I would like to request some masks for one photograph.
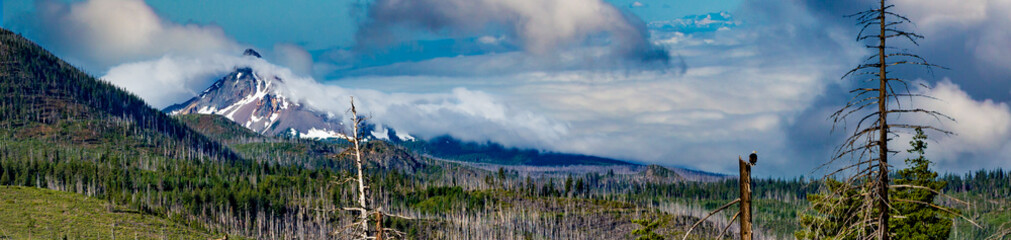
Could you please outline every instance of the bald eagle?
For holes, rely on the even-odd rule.
[[[755,165],[757,161],[757,151],[753,151],[749,156],[749,161],[751,165]]]

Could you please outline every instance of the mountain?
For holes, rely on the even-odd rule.
[[[342,137],[343,128],[340,120],[337,116],[310,109],[301,103],[295,102],[279,93],[285,86],[284,80],[268,73],[259,72],[249,67],[240,67],[216,81],[208,88],[199,95],[185,102],[170,106],[163,110],[172,115],[197,114],[212,114],[221,115],[255,132],[269,136],[275,136],[283,134],[299,136],[305,138],[321,138]],[[260,58],[260,54],[249,48],[243,56]]]
[[[216,81],[199,95],[185,102],[167,107],[164,111],[175,116],[198,114],[210,114],[223,116],[254,132],[268,136],[285,136],[314,139],[343,138],[343,133],[348,132],[338,115],[323,112],[291,99],[283,94],[286,87],[285,80],[277,76],[247,66],[237,68]],[[387,140],[421,153],[454,160],[502,164],[547,166],[562,165],[626,165],[631,163],[612,159],[574,154],[554,153],[543,153],[536,150],[507,148],[494,143],[483,144],[462,142],[448,136],[438,137],[428,141],[417,139],[410,135],[390,128],[377,129],[376,125],[366,124],[362,132],[371,133],[365,138]],[[258,58],[260,54],[250,48],[242,54],[246,57]]]
[[[259,71],[249,66],[240,66],[216,81],[199,95],[179,104],[172,105],[163,110],[172,115],[193,121],[217,121],[204,116],[187,118],[181,116],[192,115],[220,115],[256,133],[271,137],[280,136],[313,139],[343,138],[348,130],[344,127],[340,116],[318,110],[284,95],[286,85],[285,80],[266,71]],[[621,166],[628,165],[638,167],[638,164],[615,159],[577,154],[547,152],[531,149],[508,148],[493,142],[482,143],[461,141],[447,135],[437,137],[430,139],[416,139],[409,134],[390,128],[377,127],[377,125],[366,123],[362,130],[366,134],[365,138],[371,140],[385,140],[415,152],[438,158],[465,162],[507,165],[540,166],[569,166],[578,165],[601,166]],[[689,179],[721,180],[721,175],[676,168],[679,175],[696,176]],[[210,136],[226,133],[238,136],[244,134],[234,129],[207,129]],[[244,57],[259,58],[260,54],[251,48],[242,53]],[[197,124],[190,126],[198,129],[215,125]],[[228,142],[235,139],[219,138],[220,141]]]
[[[265,139],[262,135],[256,133],[247,128],[240,126],[231,120],[219,115],[197,114],[178,115],[176,118],[192,129],[204,135],[220,142],[227,143],[249,141],[261,141]]]
[[[5,29],[0,29],[0,100],[0,133],[5,139],[14,141],[31,140],[53,145],[68,145],[94,147],[111,146],[139,151],[162,152],[165,156],[183,159],[216,159],[232,161],[240,159],[237,155],[225,146],[194,131],[175,119],[148,105],[138,97],[108,83],[94,78],[68,64],[37,45]],[[165,146],[171,146],[172,151],[167,151]]]

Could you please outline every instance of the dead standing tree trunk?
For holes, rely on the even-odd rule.
[[[757,161],[757,157],[756,153],[752,153],[749,158],[750,162],[746,162],[739,158],[740,176],[739,183],[740,187],[740,208],[739,212],[740,216],[740,228],[741,240],[751,240],[753,235],[752,230],[752,211],[751,204],[752,200],[751,177],[750,179],[751,171],[751,166]]]
[[[887,91],[878,91],[879,95],[878,108],[880,123],[878,127],[879,134],[877,144],[879,149],[878,164],[878,181],[876,185],[876,194],[879,199],[876,206],[879,212],[878,229],[880,240],[886,240],[890,238],[888,228],[888,224],[890,215],[888,193],[888,152],[887,141],[888,137],[887,110]],[[878,54],[879,62],[878,66],[879,72],[879,90],[888,89],[888,84],[886,58],[885,52],[886,46],[886,26],[885,1],[881,0],[880,3],[881,14],[878,14],[879,28],[879,36]]]
[[[832,159],[822,166],[828,165],[841,158],[848,156],[854,157],[857,161],[826,174],[826,179],[845,172],[853,172],[853,176],[845,178],[843,187],[830,194],[834,197],[843,197],[846,191],[855,188],[862,192],[850,198],[859,198],[858,214],[845,218],[846,222],[837,224],[845,227],[836,233],[835,237],[852,236],[863,238],[869,233],[880,240],[890,239],[888,224],[891,214],[891,201],[888,196],[890,180],[888,156],[898,152],[888,149],[888,142],[897,135],[894,129],[911,129],[918,128],[935,130],[946,134],[950,132],[927,125],[889,123],[889,116],[921,114],[938,119],[953,119],[938,112],[919,108],[909,108],[909,104],[903,105],[899,98],[908,97],[911,103],[913,97],[935,99],[927,95],[910,93],[907,80],[888,75],[893,71],[892,67],[912,65],[931,67],[940,67],[929,63],[923,58],[904,49],[888,45],[888,40],[895,38],[903,38],[918,46],[917,39],[923,39],[921,35],[901,29],[900,26],[912,21],[892,11],[895,6],[887,4],[887,0],[880,0],[876,8],[848,16],[855,17],[861,29],[857,36],[856,41],[867,42],[866,48],[877,50],[861,64],[846,73],[842,78],[870,76],[859,79],[860,85],[849,92],[855,95],[844,107],[833,113],[831,117],[836,125],[843,123],[852,114],[863,114],[853,132],[836,151]]]
[[[369,225],[368,223],[370,211],[367,204],[367,186],[365,182],[363,170],[363,163],[360,143],[359,128],[360,124],[364,121],[364,118],[359,117],[354,102],[354,97],[351,97],[351,106],[349,110],[352,115],[351,119],[353,124],[352,129],[352,135],[345,135],[345,139],[352,143],[352,147],[354,148],[354,154],[357,173],[356,179],[358,194],[357,193],[358,207],[352,208],[346,208],[346,210],[359,211],[359,220],[355,223],[360,226],[360,239],[372,239],[369,235]]]
[[[757,153],[754,152],[749,155],[749,162],[746,162],[739,156],[740,178],[739,176],[740,197],[724,205],[709,213],[704,217],[692,225],[681,240],[685,240],[696,227],[713,215],[726,209],[736,203],[739,203],[739,211],[731,218],[730,223],[720,232],[720,238],[725,233],[734,220],[739,218],[739,224],[741,240],[750,240],[753,238],[752,221],[752,203],[751,173],[751,167],[757,163]]]
[[[354,102],[354,98],[351,96],[351,106],[349,111],[352,115],[352,134],[345,136],[345,139],[352,143],[353,151],[356,167],[357,175],[355,179],[358,186],[358,193],[357,197],[358,203],[358,207],[348,208],[344,210],[358,211],[360,213],[358,221],[343,229],[347,229],[352,226],[360,226],[359,233],[360,239],[368,239],[401,238],[405,237],[406,233],[390,228],[383,228],[383,217],[392,217],[407,220],[414,220],[414,218],[385,212],[380,206],[375,209],[370,209],[368,203],[368,186],[365,182],[364,169],[364,162],[361,147],[362,138],[360,134],[361,126],[365,119],[359,116]],[[374,213],[376,216],[375,228],[371,233],[369,227],[369,215]],[[371,237],[370,234],[376,234]]]

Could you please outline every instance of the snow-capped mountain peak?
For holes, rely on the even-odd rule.
[[[249,67],[240,67],[218,80],[199,95],[183,103],[168,107],[164,111],[172,115],[187,114],[215,114],[224,116],[247,128],[262,134],[269,135],[287,134],[290,128],[301,135],[317,138],[339,137],[344,136],[339,134],[343,129],[339,118],[331,117],[312,110],[299,103],[292,101],[281,93],[285,83],[282,79],[272,75],[262,74]]]
[[[198,95],[184,102],[167,107],[164,111],[174,115],[196,113],[221,115],[252,131],[268,136],[287,136],[311,139],[345,138],[344,133],[349,133],[342,122],[345,116],[313,107],[308,104],[294,100],[284,95],[286,87],[284,80],[269,72],[261,72],[251,67],[237,67],[234,71],[223,76]],[[416,139],[405,133],[401,133],[379,126],[366,126],[373,139],[410,141]],[[260,54],[253,50],[248,50],[242,55],[259,58]]]
[[[283,94],[286,87],[284,80],[268,72],[260,72],[251,67],[236,67],[232,72],[225,75],[215,82],[200,94],[183,103],[173,105],[163,110],[171,115],[188,114],[212,114],[221,115],[247,128],[264,135],[273,136],[283,135],[317,139],[334,138],[344,138],[349,131],[342,125],[343,116],[313,108],[306,104],[295,101]],[[413,136],[386,128],[369,126],[372,138],[383,139],[414,140]],[[253,49],[245,50],[244,56],[261,57]]]

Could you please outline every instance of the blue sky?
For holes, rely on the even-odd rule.
[[[700,1],[621,0],[453,0],[297,1],[97,0],[75,1],[3,1],[3,27],[17,31],[85,70],[138,94],[157,108],[184,101],[238,64],[234,59],[245,47],[259,50],[274,69],[293,79],[293,94],[323,110],[341,113],[346,95],[358,95],[379,123],[426,138],[446,133],[465,140],[498,142],[511,146],[592,155],[726,173],[734,173],[734,158],[757,149],[764,159],[755,172],[765,176],[811,175],[816,166],[826,161],[844,133],[832,132],[828,115],[843,104],[854,81],[838,77],[869,54],[855,39],[856,27],[844,15],[874,6],[872,1],[738,0]],[[982,168],[1011,167],[1004,157],[1011,153],[1011,57],[1011,19],[1011,3],[998,0],[971,0],[958,4],[943,0],[892,0],[918,25],[911,27],[927,37],[919,46],[907,45],[934,62],[951,68],[943,71],[898,70],[899,74],[927,85],[910,90],[935,95],[943,101],[913,103],[947,112],[959,121],[947,122],[916,118],[899,119],[940,125],[958,133],[951,136],[933,135],[928,154],[943,172],[964,172]],[[903,133],[894,142],[901,150],[909,137]]]

